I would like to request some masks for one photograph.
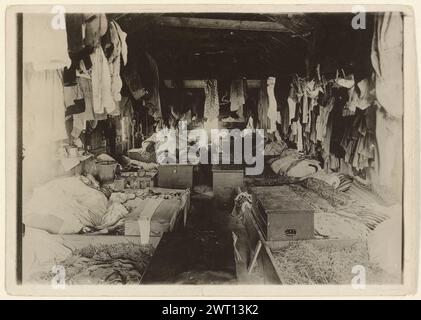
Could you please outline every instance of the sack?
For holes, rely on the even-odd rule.
[[[56,234],[71,234],[80,232],[83,227],[94,227],[101,225],[103,217],[107,210],[107,199],[103,193],[85,185],[79,177],[66,177],[56,179],[36,188],[30,200],[24,213],[24,222],[27,226],[44,230]]]

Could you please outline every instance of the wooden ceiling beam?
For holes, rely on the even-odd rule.
[[[167,27],[186,28],[211,29],[246,31],[277,32],[291,32],[291,30],[278,22],[277,22],[234,20],[219,19],[197,18],[175,17],[165,16],[155,17],[154,22],[159,25]]]

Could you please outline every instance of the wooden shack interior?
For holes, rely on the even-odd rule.
[[[49,15],[24,14],[22,18],[22,133],[22,213],[18,213],[22,238],[20,279],[24,282],[50,281],[54,275],[51,261],[58,261],[66,267],[67,282],[72,284],[101,283],[143,284],[147,283],[210,284],[276,283],[281,284],[351,284],[353,265],[365,265],[370,283],[400,283],[402,268],[402,210],[403,16],[399,13],[301,13],[277,14],[172,12],[168,13],[149,13],[65,14],[66,28],[57,31],[44,27]],[[188,133],[203,129],[209,139],[204,155],[209,161],[180,163],[181,154],[189,152],[195,143]],[[211,146],[211,129],[240,130],[241,134],[229,136],[229,154]],[[249,133],[256,169],[261,158],[261,171],[247,175],[246,138]],[[161,133],[175,132],[175,153],[159,151]],[[236,142],[244,147],[240,159],[234,160]],[[54,48],[41,47],[53,38]],[[259,149],[257,139],[262,138],[263,147]],[[38,30],[46,37],[33,36]]]

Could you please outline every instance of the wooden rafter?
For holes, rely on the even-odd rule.
[[[161,26],[171,27],[188,28],[211,29],[236,30],[243,31],[251,31],[274,32],[291,32],[291,30],[278,22],[234,20],[219,19],[197,18],[175,17],[165,16],[161,16],[154,19],[155,23]]]

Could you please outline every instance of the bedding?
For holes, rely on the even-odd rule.
[[[41,284],[50,285],[54,279],[58,265],[64,269],[65,285],[84,284],[139,284],[154,251],[154,245],[139,245],[139,237],[105,236],[71,235],[63,236],[50,234],[42,230],[27,227],[23,240],[23,282],[29,284]]]
[[[123,192],[112,193],[108,200],[105,194],[93,185],[85,184],[86,176],[60,178],[56,179],[36,188],[32,197],[24,211],[24,222],[26,226],[46,231],[52,234],[72,234],[96,232],[103,234],[124,234],[124,222],[127,216],[138,207],[141,207],[146,200],[161,199],[163,203],[156,207],[150,214],[160,220],[165,220],[173,226],[174,218],[181,209],[185,207],[189,192],[185,190],[172,190],[157,188],[153,188],[130,190]]]

